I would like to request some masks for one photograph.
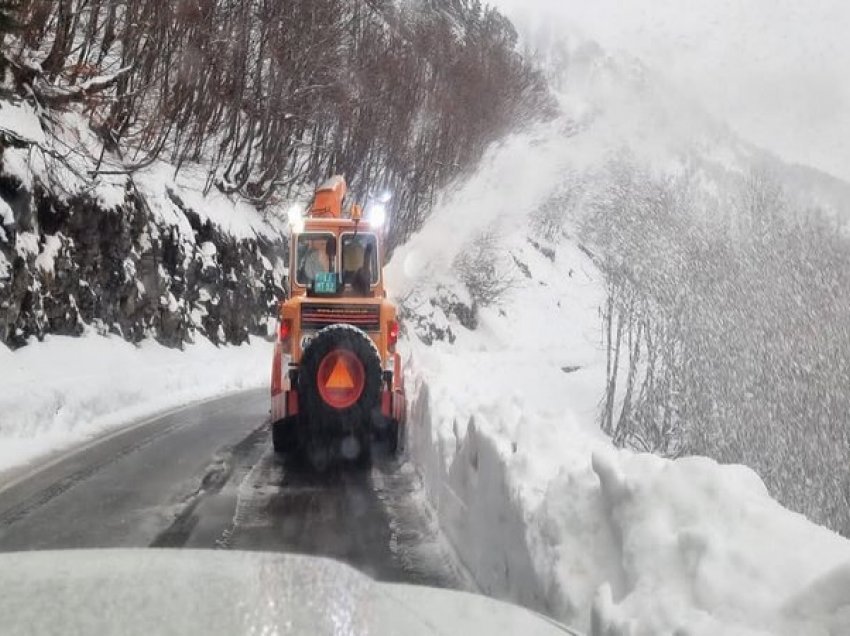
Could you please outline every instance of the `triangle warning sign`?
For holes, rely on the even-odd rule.
[[[344,362],[344,358],[338,358],[332,371],[326,383],[326,387],[330,389],[345,390],[354,388],[354,383],[349,370]]]

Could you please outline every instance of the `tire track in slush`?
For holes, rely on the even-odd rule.
[[[371,469],[342,464],[321,474],[290,462],[281,461],[267,444],[262,456],[232,487],[236,499],[231,518],[214,542],[217,548],[282,551],[334,558],[347,563],[378,580],[471,590],[477,589],[440,531],[435,514],[428,504],[417,473],[410,464],[377,455]]]
[[[252,432],[237,444],[216,454],[202,476],[196,489],[187,495],[179,505],[174,521],[151,542],[151,547],[185,547],[205,516],[205,511],[201,509],[203,505],[219,496],[228,484],[235,480],[241,481],[255,463],[260,451],[265,447],[268,436],[268,424],[266,423]]]

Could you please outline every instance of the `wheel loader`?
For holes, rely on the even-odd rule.
[[[319,187],[305,216],[293,215],[286,300],[281,303],[271,376],[271,425],[274,451],[283,454],[295,453],[322,467],[337,458],[368,462],[375,442],[397,454],[403,443],[406,408],[400,355],[395,351],[400,331],[396,308],[386,297],[383,278],[382,206],[373,214],[357,205],[345,207],[346,183],[342,177],[334,177]]]

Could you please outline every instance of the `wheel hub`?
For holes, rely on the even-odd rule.
[[[322,400],[331,407],[338,409],[347,409],[356,403],[362,394],[365,384],[365,370],[362,362],[353,352],[343,349],[336,349],[326,355],[319,366],[317,373],[317,384]]]

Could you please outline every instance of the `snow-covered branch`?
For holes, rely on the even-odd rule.
[[[72,86],[61,86],[51,84],[45,76],[40,64],[28,58],[14,59],[10,57],[5,53],[0,52],[0,66],[4,66],[10,69],[16,84],[33,97],[41,107],[54,106],[60,106],[75,102],[80,102],[113,86],[122,78],[128,75],[133,69],[132,65],[125,66],[114,72],[93,77],[79,84]]]
[[[113,73],[97,76],[77,85],[64,87],[51,85],[39,77],[33,85],[33,91],[42,104],[52,106],[59,106],[74,102],[80,102],[115,85],[118,81],[132,70],[132,66],[126,66]]]

